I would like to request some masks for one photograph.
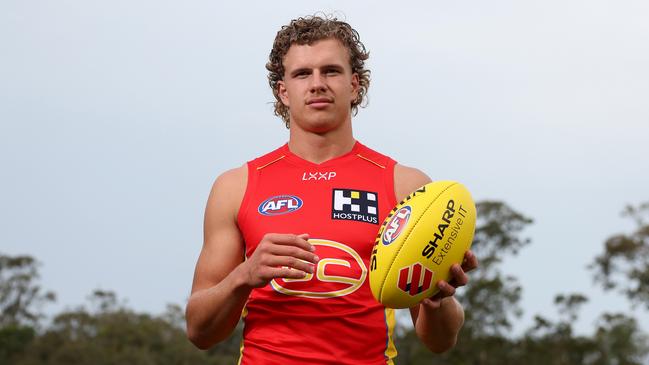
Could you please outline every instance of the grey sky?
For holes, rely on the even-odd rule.
[[[220,4],[212,1],[3,1],[0,5],[0,251],[11,254],[28,253],[42,261],[43,285],[59,294],[58,308],[80,304],[94,288],[112,289],[136,309],[160,312],[168,302],[183,303],[189,292],[193,268],[202,240],[202,212],[211,184],[216,175],[284,143],[288,133],[273,115],[264,65],[277,29],[292,18],[320,11],[335,12],[355,26],[371,53],[370,105],[354,119],[356,138],[405,164],[418,167],[434,178],[464,181],[477,199],[499,199],[536,220],[527,232],[534,242],[506,264],[506,271],[522,279],[525,316],[516,329],[524,329],[538,312],[554,318],[551,305],[554,294],[579,291],[591,297],[577,328],[590,333],[595,316],[604,311],[626,311],[627,303],[594,287],[585,266],[599,253],[606,236],[633,228],[618,215],[624,205],[649,200],[649,21],[648,1],[444,1],[410,2],[410,7],[396,7],[393,2],[298,1]],[[636,311],[648,331],[648,312]]]

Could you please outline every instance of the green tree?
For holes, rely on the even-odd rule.
[[[610,364],[625,365],[641,365],[649,352],[649,337],[640,331],[636,319],[621,313],[604,313],[599,319],[596,331],[593,337],[597,345],[597,352],[592,361],[592,365],[606,365]]]
[[[594,279],[606,289],[616,289],[625,295],[635,304],[643,305],[649,310],[649,201],[636,206],[627,206],[622,215],[633,220],[636,226],[635,230],[627,234],[616,234],[607,239],[604,245],[604,252],[596,258],[590,267],[595,273]]]
[[[530,238],[521,237],[522,232],[533,220],[516,211],[503,202],[485,201],[477,203],[477,218],[475,234],[472,248],[479,260],[479,268],[470,274],[470,284],[465,288],[459,291],[458,298],[465,308],[466,316],[466,324],[463,333],[472,337],[479,337],[489,335],[500,335],[507,332],[511,329],[512,320],[520,316],[522,312],[519,304],[522,288],[516,277],[504,274],[500,265],[505,257],[516,254],[524,247],[530,243]]]
[[[582,305],[586,303],[588,299],[582,294],[577,293],[568,295],[556,295],[554,302],[558,312],[559,319],[555,322],[537,314],[533,327],[520,339],[512,347],[516,349],[515,356],[519,362],[529,365],[583,365],[590,364],[589,360],[596,351],[596,344],[588,337],[576,335],[572,326],[577,320],[579,311]]]
[[[210,364],[214,365],[224,363],[221,358],[196,349],[188,341],[185,334],[181,307],[173,305],[168,307],[167,312],[159,316],[135,312],[119,303],[114,293],[107,291],[96,291],[89,298],[91,310],[83,306],[72,310],[65,311],[55,316],[47,330],[33,341],[20,358],[14,361],[14,365],[71,365],[80,364],[107,365],[130,364],[136,365],[163,364],[168,365]]]
[[[518,343],[513,345],[518,363],[530,365],[641,365],[649,350],[647,346],[648,337],[640,331],[634,318],[619,313],[613,314],[605,313],[600,316],[597,327],[594,334],[590,336],[576,335],[573,330],[572,325],[577,318],[576,312],[585,301],[585,297],[577,294],[566,297],[558,296],[554,300],[559,309],[560,319],[555,322],[540,316],[535,317],[535,324]]]
[[[35,338],[40,319],[44,316],[41,311],[42,305],[55,300],[55,295],[50,292],[43,292],[38,283],[39,278],[38,269],[39,264],[35,259],[29,256],[11,256],[0,254],[0,364],[8,363],[25,351],[25,349]]]
[[[41,309],[42,305],[55,300],[55,295],[51,292],[43,292],[40,286],[37,282],[40,277],[38,273],[38,263],[32,256],[9,256],[0,254],[0,327],[26,325],[35,327],[43,316]]]
[[[33,327],[11,325],[0,328],[0,364],[9,364],[22,354],[35,337],[36,333]]]

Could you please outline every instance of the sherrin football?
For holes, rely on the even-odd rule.
[[[414,306],[422,300],[432,296],[438,291],[436,284],[439,280],[449,280],[451,264],[461,262],[473,239],[476,217],[475,205],[468,190],[460,183],[453,181],[439,181],[426,184],[412,193],[395,207],[386,218],[379,230],[374,246],[370,263],[370,285],[373,296],[386,307],[395,308],[406,308]]]

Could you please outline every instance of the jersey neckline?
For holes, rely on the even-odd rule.
[[[289,148],[287,143],[283,145],[280,149],[282,154],[286,156],[286,161],[300,166],[306,166],[318,168],[326,167],[334,164],[338,164],[357,155],[361,150],[363,146],[359,141],[355,141],[354,145],[350,151],[341,155],[332,158],[321,163],[315,163],[307,160],[293,153]]]

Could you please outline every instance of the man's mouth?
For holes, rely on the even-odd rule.
[[[326,107],[333,102],[333,100],[329,98],[323,97],[317,97],[319,98],[315,98],[309,99],[306,104],[314,108],[324,108]]]

